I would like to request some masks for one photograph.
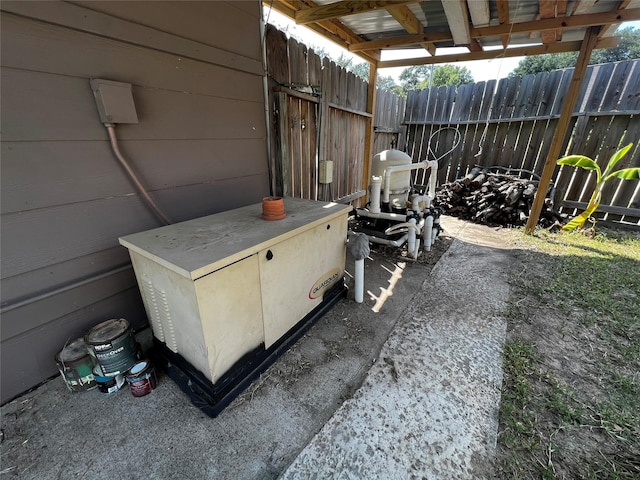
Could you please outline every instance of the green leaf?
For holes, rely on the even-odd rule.
[[[599,170],[597,163],[588,157],[581,155],[571,155],[557,160],[557,165],[568,165],[582,168],[588,170]]]
[[[627,180],[640,179],[640,167],[635,167],[633,168],[629,168],[623,169],[613,172],[607,176],[605,180],[615,177],[620,179]]]
[[[608,163],[603,175],[607,178],[615,166],[628,152],[633,146],[633,143],[631,143],[614,153],[611,157]]]

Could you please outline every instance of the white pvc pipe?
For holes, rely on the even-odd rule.
[[[385,230],[385,234],[388,235],[395,233],[398,233],[404,229],[408,231],[412,229],[415,230],[417,236],[419,234],[424,224],[424,220],[422,219],[416,224],[409,221],[402,223],[397,224],[390,227]]]
[[[369,212],[376,214],[380,213],[380,197],[381,191],[382,177],[376,176],[371,176],[371,186],[370,199]]]
[[[409,171],[417,169],[430,168],[436,173],[438,162],[434,160],[426,161],[404,165],[390,166],[385,169],[384,176],[384,190],[382,194],[382,203],[389,203],[391,176],[392,174],[403,171]],[[437,174],[430,175],[428,196],[431,198],[435,198],[435,191],[437,184]]]
[[[364,259],[355,261],[355,299],[356,303],[363,303],[364,295]]]
[[[413,255],[412,256],[414,260],[417,259],[418,253],[419,253],[420,245],[420,239],[418,238],[416,242],[416,247]]]
[[[430,208],[431,204],[431,198],[427,195],[415,195],[412,199],[412,210],[416,212],[422,212],[425,208]],[[420,202],[424,202],[424,208],[420,208]]]
[[[391,176],[394,172],[395,173],[403,171],[408,171],[416,169],[425,168],[429,165],[429,161],[422,161],[424,162],[413,163],[405,165],[390,166],[385,169],[384,176],[384,190],[382,194],[382,203],[389,203]]]
[[[423,196],[417,195],[415,195],[412,199],[412,207],[411,207],[414,212],[417,212],[421,210],[420,207],[420,202],[423,198]]]
[[[408,233],[396,240],[384,239],[368,235],[369,240],[374,243],[388,245],[396,247],[401,247],[406,241],[408,237]]]
[[[417,229],[416,224],[416,218],[411,218],[408,223],[409,223],[410,227],[408,232],[408,236],[407,245],[408,254],[417,259],[417,255],[415,252],[417,251],[416,244],[416,233]]]
[[[356,208],[357,215],[366,217],[370,218],[374,218],[378,219],[378,218],[395,221],[406,221],[406,214],[401,214],[382,212],[376,213],[366,209]]]
[[[427,194],[431,199],[434,199],[437,185],[437,171],[438,161],[428,161],[429,166],[431,169],[429,181],[429,186]]]
[[[424,246],[427,251],[431,251],[433,240],[432,236],[434,219],[432,215],[428,215],[425,220],[425,225],[423,233]]]

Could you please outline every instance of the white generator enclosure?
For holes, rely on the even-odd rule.
[[[276,221],[263,220],[261,203],[120,238],[120,243],[129,249],[139,287],[154,336],[154,358],[206,413],[215,416],[264,368],[295,340],[294,334],[329,309],[344,291],[344,273],[349,205],[285,198],[286,218]],[[194,393],[193,382],[199,385]]]

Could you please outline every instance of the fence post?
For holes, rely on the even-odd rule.
[[[375,107],[377,90],[376,86],[377,80],[377,65],[370,62],[369,80],[367,94],[367,107],[366,111],[372,115],[366,119],[365,143],[363,165],[362,189],[368,192],[368,185],[371,168],[374,135]],[[368,199],[368,193],[365,199],[365,204]]]
[[[587,68],[591,53],[596,43],[600,27],[590,27],[587,31],[581,47],[568,91],[564,101],[557,127],[546,159],[536,195],[530,211],[530,215],[525,230],[525,234],[532,234],[535,230],[550,181],[556,166],[556,162],[566,135],[580,90],[581,83]]]

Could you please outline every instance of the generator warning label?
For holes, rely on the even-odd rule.
[[[339,268],[335,268],[321,276],[315,283],[312,287],[309,292],[309,299],[315,299],[321,297],[324,293],[327,290],[337,283],[342,277],[342,272]]]

